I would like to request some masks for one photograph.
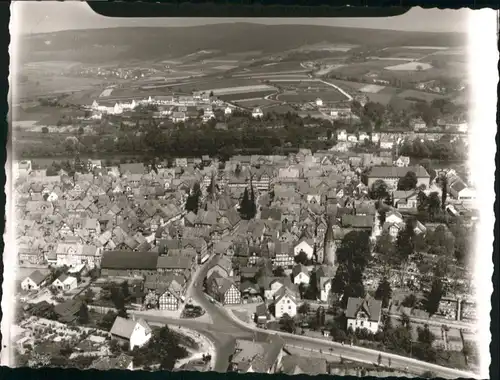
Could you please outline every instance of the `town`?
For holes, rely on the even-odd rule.
[[[319,42],[296,48],[259,52],[227,52],[211,49],[173,52],[172,57],[117,64],[74,64],[60,76],[61,65],[55,61],[26,63],[19,89],[27,93],[13,108],[12,138],[15,148],[12,175],[16,269],[15,316],[9,336],[16,366],[92,369],[161,370],[283,374],[433,377],[453,378],[478,376],[479,365],[473,273],[476,227],[479,220],[474,179],[467,164],[470,133],[465,76],[459,69],[464,50],[450,39],[446,46],[385,46]],[[53,49],[58,37],[51,36],[43,49]],[[53,90],[63,78],[73,84]],[[252,26],[234,24],[235,32]],[[36,84],[28,82],[35,71]]]

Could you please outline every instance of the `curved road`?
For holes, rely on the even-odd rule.
[[[186,298],[192,297],[211,317],[213,323],[206,323],[194,320],[181,320],[172,318],[136,313],[146,319],[155,322],[174,324],[191,328],[200,332],[213,340],[217,350],[217,356],[215,371],[225,372],[227,368],[229,355],[233,353],[235,339],[245,339],[263,341],[271,334],[282,336],[286,344],[322,350],[326,353],[331,351],[334,355],[342,355],[346,358],[372,363],[376,363],[380,352],[356,346],[344,346],[339,343],[325,340],[280,332],[272,332],[251,326],[239,320],[227,311],[209,301],[203,291],[203,279],[215,257],[211,257],[194,275],[192,283],[188,288]],[[409,372],[419,375],[426,371],[432,371],[436,376],[444,378],[455,378],[459,377],[474,378],[480,378],[477,374],[436,365],[406,357],[382,352],[383,361],[385,364],[390,356],[392,368],[405,369]]]

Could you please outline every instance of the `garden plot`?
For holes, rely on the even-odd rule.
[[[99,97],[109,97],[113,91],[115,89],[111,88],[106,88],[108,89],[103,90],[101,94],[100,93]]]
[[[366,85],[358,90],[361,92],[368,93],[377,93],[384,89],[385,87],[386,86],[382,86],[373,84],[368,84],[370,85]]]

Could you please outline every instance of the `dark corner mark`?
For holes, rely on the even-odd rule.
[[[98,1],[88,1],[89,6],[98,14],[109,17],[295,17],[299,18],[304,17],[390,17],[404,14],[412,7],[434,8],[447,9],[469,8],[473,9],[488,8],[499,9],[499,0],[456,0],[452,1],[440,0],[320,0],[190,0],[131,1],[109,2],[100,0]]]
[[[205,1],[201,0],[181,1],[171,0],[154,2],[150,1],[120,2],[88,1],[89,6],[98,14],[109,17],[239,17],[358,17],[388,17],[401,15],[407,12],[412,6],[402,6],[396,1],[384,1],[384,6],[370,7],[368,0],[363,1],[357,0],[348,2],[321,0],[237,0],[233,1],[219,0]]]

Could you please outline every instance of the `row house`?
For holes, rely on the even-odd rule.
[[[220,276],[216,271],[207,279],[207,290],[210,296],[211,296],[219,302],[225,305],[232,305],[241,303],[241,293],[238,286],[232,279],[228,278],[224,278]]]
[[[56,245],[56,265],[62,267],[60,266],[76,267],[83,264],[90,268],[99,267],[102,253],[100,248],[91,245],[71,244],[61,243]]]
[[[102,276],[143,276],[157,273],[158,252],[149,251],[145,252],[131,251],[105,251],[102,253],[101,266],[101,272]]]

